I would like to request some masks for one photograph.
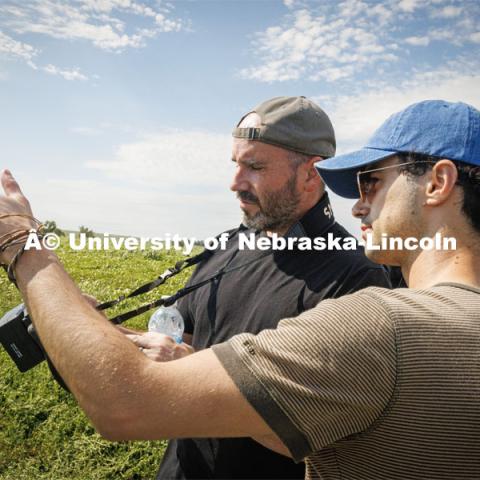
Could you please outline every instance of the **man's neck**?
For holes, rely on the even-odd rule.
[[[402,273],[407,283],[410,288],[427,288],[439,283],[450,282],[459,283],[476,287],[480,287],[480,251],[457,244],[457,249],[453,251],[423,251],[416,256],[411,262],[408,262],[402,266]]]
[[[301,206],[299,208],[296,215],[296,220],[290,224],[278,229],[274,230],[268,230],[264,232],[268,237],[272,237],[275,233],[278,237],[286,235],[287,232],[298,222],[319,202],[323,195],[324,191],[310,199]]]

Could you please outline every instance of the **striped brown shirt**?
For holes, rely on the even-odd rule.
[[[241,391],[290,450],[295,460],[306,460],[308,478],[353,480],[464,479],[480,480],[480,289],[457,284],[441,284],[426,290],[403,289],[389,290],[372,287],[336,300],[328,300],[297,317],[282,320],[277,329],[264,331],[258,335],[243,334],[212,348]]]

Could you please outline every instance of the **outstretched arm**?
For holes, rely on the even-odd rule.
[[[18,285],[45,348],[59,372],[98,431],[107,438],[116,440],[135,439],[153,439],[183,437],[229,437],[252,436],[281,450],[282,444],[264,421],[243,397],[212,351],[208,349],[173,362],[159,363],[150,360],[87,301],[52,252],[28,250],[20,257],[15,270]],[[0,214],[22,213],[31,215],[30,206],[11,174],[6,170],[0,178],[6,195],[0,197]],[[33,226],[25,217],[8,217],[0,220],[0,236],[20,228],[29,228]],[[16,251],[14,246],[1,254],[2,263],[9,263]]]

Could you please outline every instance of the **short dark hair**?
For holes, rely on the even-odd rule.
[[[312,155],[308,155],[290,150],[288,152],[288,158],[290,161],[294,170],[296,170],[300,165],[308,162],[312,157]]]
[[[480,234],[480,167],[455,160],[451,160],[456,166],[458,173],[457,185],[462,187],[464,195],[463,199],[462,210],[475,230]],[[427,170],[431,169],[434,163],[440,160],[441,158],[413,152],[403,152],[396,155],[400,163],[413,162],[412,164],[399,167],[400,171],[412,176],[421,176],[425,174]]]

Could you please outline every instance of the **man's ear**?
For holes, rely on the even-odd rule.
[[[451,160],[443,159],[435,163],[430,174],[430,179],[426,185],[425,194],[425,205],[432,206],[442,205],[452,194],[458,178],[458,172],[454,163]]]
[[[317,191],[323,183],[317,169],[314,164],[322,160],[322,157],[316,156],[311,158],[304,164],[305,172],[305,182],[304,187],[307,192]]]

